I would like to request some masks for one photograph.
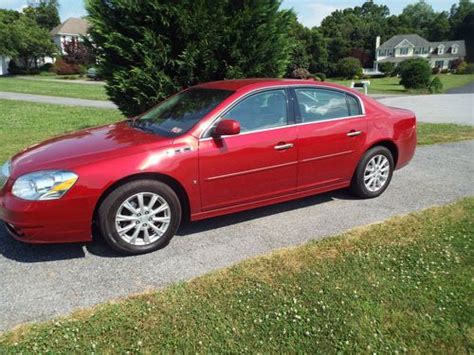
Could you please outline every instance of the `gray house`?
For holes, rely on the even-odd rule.
[[[407,59],[416,58],[424,58],[428,60],[432,68],[450,69],[455,60],[464,58],[466,54],[465,40],[451,41],[429,42],[420,36],[415,34],[409,34],[405,35],[396,35],[380,45],[380,37],[377,37],[376,44],[376,49],[375,70],[378,71],[378,64],[388,62],[397,64]]]
[[[73,18],[71,17],[62,23],[51,30],[50,34],[54,42],[58,47],[60,49],[62,54],[64,54],[64,43],[72,41],[70,40],[82,41],[82,37],[88,36],[87,35],[89,24],[86,19],[80,18]]]

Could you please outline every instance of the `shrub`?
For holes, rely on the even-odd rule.
[[[438,93],[442,93],[443,89],[443,85],[439,77],[437,76],[433,78],[433,79],[429,85],[429,91],[431,94]]]
[[[80,66],[77,64],[72,64],[68,63],[61,58],[58,58],[55,63],[54,66],[56,74],[61,75],[69,75],[80,74]]]
[[[18,65],[15,60],[11,59],[8,66],[8,70],[9,74],[14,75],[22,75],[26,73],[24,69],[18,66]]]
[[[443,70],[439,67],[435,67],[433,68],[432,68],[431,72],[433,75],[437,75],[441,73],[442,71]]]
[[[324,81],[323,82],[325,81],[327,77],[325,73],[319,72],[320,73],[316,73],[314,76],[320,79],[320,81]]]
[[[393,63],[389,62],[379,63],[379,70],[387,76],[394,76],[396,71],[396,65]]]
[[[40,74],[42,72],[50,72],[54,70],[54,65],[51,63],[46,63],[39,67]]]
[[[339,76],[350,79],[357,77],[361,77],[363,73],[361,64],[359,60],[359,59],[352,57],[345,57],[347,58],[343,58],[338,62],[337,67],[337,71]]]
[[[430,86],[431,70],[429,63],[426,60],[418,58],[419,59],[411,59],[407,60],[401,65],[400,72],[401,79],[400,84],[404,86],[407,89],[426,89]]]
[[[463,70],[462,74],[474,74],[474,63],[466,63],[466,64]]]
[[[250,77],[279,77],[285,74],[289,63],[292,44],[290,26],[294,18],[292,10],[280,9],[280,1],[207,1],[203,0],[185,1],[173,1],[153,0],[141,1],[119,0],[110,1],[98,0],[87,0],[86,6],[91,24],[89,31],[99,59],[97,64],[101,74],[107,81],[106,92],[123,113],[131,116],[143,112],[161,100],[181,89],[198,83],[216,80]]]
[[[311,77],[311,75],[309,71],[307,69],[303,68],[298,68],[294,70],[293,70],[291,74],[291,78],[300,79],[307,79]]]
[[[464,74],[467,68],[467,63],[464,61],[460,61],[462,62],[458,63],[455,69],[456,70],[456,74]]]

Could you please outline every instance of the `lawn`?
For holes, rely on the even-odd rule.
[[[411,94],[411,92],[406,91],[404,87],[399,84],[400,78],[394,77],[386,77],[384,78],[379,78],[369,79],[371,83],[368,90],[369,94],[383,93],[388,94]],[[474,74],[451,75],[449,74],[440,74],[439,76],[443,84],[443,91],[454,88],[463,86],[470,83],[474,81]],[[327,79],[328,81],[337,83],[346,86],[350,86],[352,80]]]
[[[84,107],[65,106],[33,103],[17,101],[0,100],[0,140],[1,144],[0,157],[0,162],[29,145],[39,142],[43,140],[63,133],[93,126],[110,123],[124,118],[118,110],[88,108]]]
[[[474,272],[474,199],[470,198],[454,204],[392,219],[384,223],[357,228],[340,236],[294,248],[277,251],[163,290],[138,296],[76,313],[69,317],[18,329],[0,338],[0,352],[29,353],[143,352],[148,353],[371,353],[471,353],[474,349],[474,305],[472,276]]]
[[[65,80],[64,83],[49,80],[21,79],[14,77],[0,77],[0,91],[44,95],[53,96],[79,98],[84,99],[104,100],[108,99],[103,85],[80,84],[76,83],[70,83]]]
[[[110,123],[125,118],[116,110],[101,109],[32,103],[18,101],[0,100],[0,141],[2,145],[0,152],[0,162],[24,148],[30,145],[60,134],[84,128]],[[474,127],[449,124],[438,124],[418,123],[418,145],[452,142],[470,139],[474,139]]]

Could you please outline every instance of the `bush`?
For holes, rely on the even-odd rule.
[[[400,73],[401,79],[400,84],[404,86],[407,89],[427,89],[430,84],[431,72],[431,68],[429,64],[426,60],[418,58],[419,59],[410,59],[405,61],[401,64]]]
[[[309,71],[307,69],[303,68],[298,68],[294,70],[293,70],[290,77],[292,78],[299,79],[307,79],[311,77],[311,75]]]
[[[324,82],[326,79],[327,78],[325,73],[324,73],[321,72],[317,73],[313,76],[319,78],[321,82],[322,81]]]
[[[142,1],[116,0],[112,1],[88,0],[86,6],[92,26],[89,31],[99,59],[98,69],[107,82],[106,93],[125,115],[132,116],[143,112],[168,96],[185,87],[208,81],[249,77],[282,77],[288,67],[292,45],[290,26],[294,18],[292,10],[280,9],[280,1],[179,1],[148,0]]]
[[[387,76],[394,76],[396,71],[396,65],[393,63],[389,62],[379,63],[379,70]]]
[[[457,73],[462,74],[474,74],[474,63],[468,63],[464,62],[461,69],[461,64],[459,67]]]
[[[22,75],[26,74],[25,70],[17,65],[16,61],[12,59],[11,59],[8,66],[8,70],[9,74],[14,75]]]
[[[458,62],[455,68],[456,74],[464,74],[467,67],[467,63],[464,61]]]
[[[359,59],[352,57],[347,57],[340,60],[339,61],[337,65],[337,71],[339,76],[350,79],[357,77],[361,77],[363,73],[361,63]]]
[[[45,72],[50,72],[54,70],[54,65],[51,63],[46,63],[39,67],[39,69],[40,73]]]
[[[443,85],[439,77],[437,76],[433,78],[433,79],[429,85],[429,91],[431,94],[438,93],[442,93],[443,89]]]
[[[442,69],[438,67],[433,67],[435,68],[432,68],[431,72],[433,75],[437,75],[441,73],[442,71]]]
[[[55,63],[54,66],[55,73],[59,75],[71,75],[80,74],[80,65],[76,64],[72,64],[68,63],[61,58],[58,58]]]

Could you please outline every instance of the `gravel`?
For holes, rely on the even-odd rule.
[[[58,245],[27,245],[12,240],[0,224],[0,330],[5,330],[21,323],[50,319],[55,316],[67,314],[76,309],[86,307],[146,290],[159,288],[171,283],[189,279],[215,269],[231,265],[244,259],[284,247],[292,246],[339,233],[356,226],[381,221],[388,217],[422,209],[433,205],[444,204],[466,196],[474,196],[474,141],[419,148],[413,162],[405,168],[395,173],[391,186],[380,198],[369,200],[358,200],[343,190],[259,209],[198,222],[182,227],[168,247],[154,253],[140,256],[124,257],[114,254],[102,243]]]

